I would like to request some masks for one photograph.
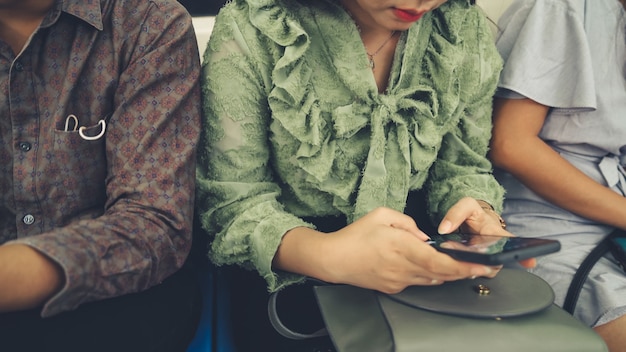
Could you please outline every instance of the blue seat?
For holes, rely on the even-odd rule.
[[[232,339],[230,313],[230,303],[226,278],[223,272],[208,263],[198,271],[198,280],[200,281],[203,300],[203,308],[200,321],[194,338],[188,348],[186,352],[233,352],[235,351]]]

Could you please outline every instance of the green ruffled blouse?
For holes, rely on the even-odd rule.
[[[272,260],[283,235],[296,226],[310,226],[300,217],[345,215],[351,222],[380,205],[403,211],[408,192],[426,187],[430,214],[436,221],[463,196],[485,200],[500,211],[503,191],[491,174],[492,167],[486,156],[491,128],[491,103],[502,61],[494,46],[492,35],[482,12],[464,0],[452,0],[426,15],[401,36],[396,52],[387,91],[379,95],[356,25],[334,0],[232,0],[219,13],[203,60],[204,134],[199,150],[197,205],[203,227],[213,238],[209,257],[217,264],[238,264],[258,271],[267,281],[271,292],[302,278],[296,275],[272,270]]]

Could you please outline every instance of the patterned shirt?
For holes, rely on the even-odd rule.
[[[160,282],[182,266],[190,250],[196,143],[200,127],[199,56],[190,16],[178,2],[167,0],[150,1],[132,0],[58,0],[19,54],[15,55],[7,43],[0,41],[0,86],[4,94],[0,111],[0,241],[26,244],[40,251],[60,265],[65,272],[65,287],[45,304],[42,317],[77,308],[82,303],[144,290]]]

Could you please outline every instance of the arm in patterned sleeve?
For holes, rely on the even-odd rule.
[[[65,283],[61,290],[45,303],[42,315],[47,316],[75,308],[83,303],[141,291],[158,284],[182,266],[190,250],[195,174],[195,150],[200,127],[199,59],[196,41],[189,14],[179,4],[147,2],[130,12],[123,1],[108,4],[103,12],[105,28],[98,34],[103,45],[93,50],[100,55],[113,55],[102,58],[89,54],[88,60],[97,60],[119,70],[113,90],[101,92],[107,99],[90,104],[103,104],[110,113],[101,153],[95,153],[96,162],[101,161],[103,175],[88,179],[91,175],[84,170],[74,169],[66,181],[80,186],[87,182],[90,188],[106,187],[106,200],[94,207],[101,214],[91,215],[93,207],[79,210],[66,225],[54,228],[35,236],[23,237],[10,243],[27,244],[56,263],[64,271]]]

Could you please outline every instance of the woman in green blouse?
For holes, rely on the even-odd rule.
[[[204,58],[203,82],[205,131],[200,147],[197,202],[203,228],[212,238],[210,257],[215,264],[236,264],[258,271],[273,292],[308,276],[334,283],[345,283],[386,292],[397,292],[409,285],[431,285],[469,277],[495,275],[497,268],[456,261],[426,245],[425,223],[417,223],[402,212],[414,205],[406,200],[411,192],[422,190],[426,196],[427,212],[443,234],[452,232],[462,225],[466,231],[484,234],[507,235],[499,220],[503,191],[491,174],[492,166],[486,157],[491,129],[491,103],[501,65],[488,24],[480,10],[465,0],[232,0],[219,13]]]

